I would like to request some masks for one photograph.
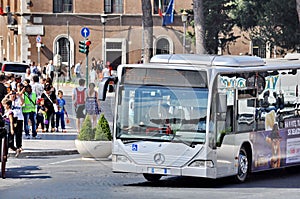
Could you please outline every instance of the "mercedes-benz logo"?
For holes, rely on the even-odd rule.
[[[159,165],[164,163],[165,161],[165,156],[163,154],[159,153],[158,153],[154,155],[154,162]]]

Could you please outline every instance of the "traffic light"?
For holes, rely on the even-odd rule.
[[[91,45],[91,41],[87,40],[82,40],[84,41],[79,41],[79,52],[83,53],[84,54],[88,55],[89,51],[89,46]]]

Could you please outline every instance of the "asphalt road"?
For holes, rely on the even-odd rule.
[[[142,175],[134,174],[111,173],[111,161],[106,159],[98,160],[84,160],[78,155],[69,155],[65,156],[29,157],[25,159],[11,159],[8,163],[8,175],[11,177],[4,180],[0,178],[0,198],[44,198],[42,199],[53,198],[67,199],[74,198],[134,198],[138,199],[143,198],[185,198],[218,199],[222,198],[247,199],[253,198],[257,199],[278,198],[298,199],[300,194],[300,168],[297,168],[298,172],[290,173],[283,169],[279,170],[253,174],[251,178],[245,183],[241,184],[235,184],[231,178],[226,178],[214,180],[198,178],[178,177],[165,177],[158,182],[147,182]]]

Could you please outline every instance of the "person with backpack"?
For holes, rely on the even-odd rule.
[[[84,87],[85,83],[85,80],[83,79],[79,79],[79,86],[74,88],[73,90],[72,97],[73,104],[75,109],[76,117],[77,130],[78,134],[80,131],[81,125],[81,119],[84,119],[86,114],[85,108],[86,94],[86,88]]]

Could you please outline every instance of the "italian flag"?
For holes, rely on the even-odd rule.
[[[158,13],[160,17],[163,17],[162,8],[162,0],[159,0],[159,2]]]

